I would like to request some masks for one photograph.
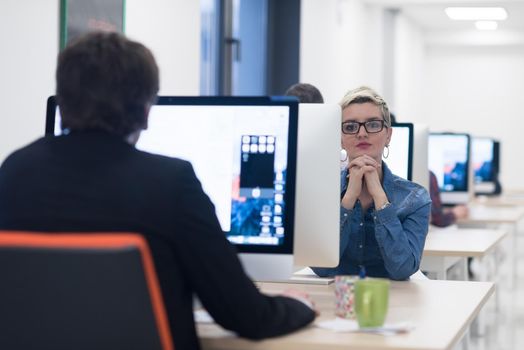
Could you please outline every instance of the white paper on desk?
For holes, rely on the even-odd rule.
[[[330,320],[320,322],[316,322],[315,325],[320,328],[332,330],[338,332],[353,332],[358,330],[359,328],[357,321],[344,319],[337,317],[337,318]]]
[[[214,323],[215,321],[207,311],[203,309],[197,309],[199,310],[194,310],[194,319],[196,323]]]
[[[330,320],[319,322],[318,321],[315,325],[320,328],[327,329],[337,332],[360,332],[378,334],[387,336],[397,334],[404,333],[408,332],[415,327],[409,322],[404,322],[393,324],[386,324],[382,327],[366,328],[359,328],[358,324],[356,320],[350,320],[337,317],[337,318]]]

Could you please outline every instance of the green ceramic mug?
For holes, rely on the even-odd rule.
[[[355,307],[358,324],[361,328],[372,327],[379,327],[383,325],[387,314],[388,309],[389,293],[390,281],[386,279],[372,278],[366,278],[355,282]]]

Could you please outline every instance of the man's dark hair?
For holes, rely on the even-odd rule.
[[[79,38],[66,47],[59,55],[56,76],[56,96],[62,118],[62,128],[73,130],[102,130],[123,136],[128,135],[143,128],[147,125],[146,112],[148,105],[154,102],[159,88],[159,72],[153,55],[146,47],[139,43],[129,40],[119,33],[93,32]]]
[[[296,96],[299,100],[300,103],[324,103],[324,100],[319,90],[314,86],[310,84],[304,83],[298,83],[291,86],[285,93],[285,95],[290,96]]]

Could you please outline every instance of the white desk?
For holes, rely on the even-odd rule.
[[[479,280],[483,281],[498,282],[497,273],[497,265],[495,259],[493,259],[493,269],[490,269],[486,261],[487,256],[494,257],[491,253],[496,247],[507,235],[507,231],[499,229],[470,229],[451,227],[442,229],[436,228],[432,228],[427,236],[420,268],[424,271],[435,274],[437,279],[447,279],[447,271],[454,265],[459,264],[461,268],[462,280],[468,280],[467,262],[467,258],[472,257],[476,258],[481,266],[480,271]],[[476,334],[481,335],[485,334],[485,316],[480,314],[475,327]],[[496,304],[497,309],[499,304],[497,293]]]
[[[503,194],[496,196],[479,196],[474,198],[474,203],[479,205],[494,206],[503,206],[501,207],[510,206],[524,206],[524,194],[517,195],[507,194]]]
[[[474,318],[492,294],[494,290],[494,284],[487,282],[413,280],[406,282],[392,282],[391,287],[389,312],[386,322],[412,321],[416,328],[406,334],[387,337],[369,334],[355,333],[338,333],[310,326],[302,330],[286,336],[256,342],[238,338],[214,324],[199,324],[197,328],[203,350],[236,350],[240,349],[251,350],[271,349],[286,350],[312,350],[327,349],[332,350],[341,349],[412,349],[427,350],[450,349],[457,344]],[[291,285],[293,288],[304,290],[311,294],[321,312],[320,321],[334,318],[334,286]],[[263,284],[262,288],[265,292],[274,293],[290,287],[290,284]]]
[[[468,218],[456,221],[459,227],[472,228],[506,228],[511,241],[511,264],[513,272],[512,275],[514,280],[517,273],[517,246],[516,237],[517,235],[519,222],[524,218],[524,206],[492,206],[471,204],[469,207],[469,214]]]
[[[457,223],[459,226],[474,225],[480,225],[507,224],[514,225],[524,218],[524,206],[516,206],[512,205],[502,206],[496,206],[482,205],[471,203],[469,206],[469,213],[468,218],[458,220]]]
[[[430,229],[426,239],[421,266],[421,270],[431,272],[436,274],[438,279],[446,279],[446,273],[449,268],[457,263],[461,263],[463,267],[464,280],[467,280],[467,269],[466,258],[471,257],[479,258],[480,261],[495,248],[501,240],[507,236],[507,231],[499,229],[477,229],[455,228],[452,227],[443,229]],[[481,275],[480,280],[484,281],[488,280],[487,269],[482,269],[486,274]]]

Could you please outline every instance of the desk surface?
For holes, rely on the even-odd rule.
[[[474,203],[481,205],[492,206],[500,206],[504,207],[519,206],[524,206],[524,193],[518,194],[513,194],[506,194],[495,196],[479,196],[475,198]]]
[[[501,240],[507,236],[507,231],[499,229],[478,229],[456,228],[447,228],[443,229],[438,229],[430,230],[427,236],[423,254],[423,256],[447,256],[470,257],[482,257],[491,251]]]
[[[494,291],[494,284],[485,282],[442,281],[428,280],[414,280],[406,282],[391,282],[390,307],[386,322],[394,323],[408,321],[415,325],[415,329],[406,334],[397,335],[386,337],[377,335],[358,333],[338,333],[312,326],[286,336],[255,342],[238,338],[214,324],[199,324],[197,327],[203,349],[207,350],[244,349],[312,350],[323,349],[329,350],[355,348],[353,349],[450,349],[458,342],[471,322]],[[315,301],[321,313],[317,321],[334,319],[334,285],[324,286],[294,285],[291,287],[309,292]],[[270,294],[290,287],[290,284],[263,284],[261,289]]]
[[[469,214],[468,218],[458,220],[456,224],[478,224],[482,223],[489,224],[517,224],[524,216],[524,207],[520,206],[491,206],[474,204],[469,206]]]

